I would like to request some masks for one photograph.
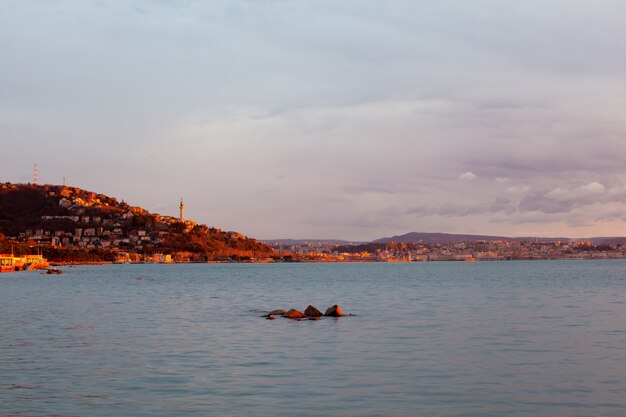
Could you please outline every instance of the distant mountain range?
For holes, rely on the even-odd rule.
[[[560,241],[590,241],[593,245],[606,244],[615,244],[626,243],[626,237],[605,237],[583,238],[553,237],[514,237],[483,235],[461,234],[435,233],[412,232],[403,235],[381,238],[373,241],[372,243],[387,243],[392,241],[402,243],[409,243],[413,242],[417,243],[434,244],[448,244],[458,242],[477,241],[481,240],[490,241],[498,240],[521,241],[549,242]]]
[[[261,242],[270,243],[278,243],[286,245],[298,245],[308,243],[327,243],[339,245],[356,245],[368,243],[387,243],[391,242],[406,243],[445,244],[449,244],[459,242],[507,240],[510,241],[517,241],[552,242],[559,241],[563,242],[574,241],[588,241],[595,245],[612,244],[621,244],[626,243],[626,237],[604,237],[582,238],[556,237],[513,237],[488,235],[459,234],[412,232],[406,234],[387,237],[377,239],[371,242],[342,240],[334,239],[286,239],[264,240]]]

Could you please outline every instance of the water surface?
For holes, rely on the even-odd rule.
[[[534,262],[376,264],[339,264],[119,265],[67,268],[65,275],[51,276],[33,272],[0,275],[0,416],[398,416],[624,416],[626,412],[626,261],[540,261]],[[304,308],[310,303],[322,309],[336,303],[355,316],[317,321],[264,320],[258,315],[276,308]]]

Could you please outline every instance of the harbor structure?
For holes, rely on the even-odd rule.
[[[0,272],[10,272],[26,270],[45,269],[49,267],[49,264],[46,258],[41,255],[28,255],[17,257],[12,254],[0,254]]]

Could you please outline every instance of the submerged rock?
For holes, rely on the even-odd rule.
[[[292,309],[288,311],[284,317],[291,319],[297,320],[302,319],[307,317],[300,311],[293,309]]]
[[[326,316],[335,317],[340,317],[344,315],[341,310],[340,306],[338,305],[332,305],[334,306],[328,308],[325,313],[324,315]]]
[[[277,309],[268,313],[268,316],[272,316],[277,315],[284,316],[286,313],[286,311],[281,309]]]
[[[310,305],[305,309],[304,313],[307,317],[312,318],[318,318],[324,315],[315,307],[311,305]]]

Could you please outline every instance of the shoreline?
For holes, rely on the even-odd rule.
[[[613,258],[548,258],[526,259],[475,260],[470,261],[460,260],[442,260],[420,261],[395,261],[391,262],[383,261],[308,261],[304,260],[300,261],[284,261],[272,262],[262,261],[256,262],[252,261],[240,262],[211,261],[205,262],[129,262],[124,263],[101,261],[103,262],[49,262],[49,267],[32,269],[30,271],[45,271],[59,267],[93,266],[114,265],[175,265],[204,264],[208,265],[213,264],[362,264],[366,263],[371,264],[415,264],[438,263],[465,263],[469,264],[482,263],[524,262],[543,261],[609,261],[626,260],[626,257]],[[5,270],[0,272],[0,275],[15,273],[25,272],[29,270]]]
[[[147,262],[133,263],[97,262],[88,262],[84,263],[74,262],[70,262],[58,263],[54,262],[50,263],[50,268],[23,270],[8,270],[0,271],[0,275],[37,271],[41,271],[45,274],[48,269],[55,269],[59,267],[93,266],[116,265],[177,265],[202,264],[206,265],[225,264],[322,264],[412,264],[441,263],[464,263],[468,264],[485,263],[525,262],[554,261],[613,261],[626,260],[626,256],[622,258],[560,258],[526,259],[493,260],[477,261],[468,261],[448,260],[426,261],[396,262],[372,261],[309,261],[287,262],[189,262],[167,263],[151,263]]]
[[[414,264],[437,263],[465,263],[470,264],[474,263],[519,262],[546,261],[603,261],[626,260],[626,257],[614,257],[610,258],[562,258],[508,259],[486,260],[473,260],[469,261],[461,260],[439,260],[417,261],[375,261],[371,260],[355,261],[313,261],[309,260],[293,261],[280,261],[276,262],[258,261],[233,262],[221,261],[193,262],[125,262],[124,263],[114,262],[50,262],[50,266],[88,266],[111,265],[173,265],[206,264],[354,264],[361,264],[365,263],[380,264]]]

